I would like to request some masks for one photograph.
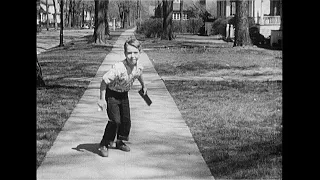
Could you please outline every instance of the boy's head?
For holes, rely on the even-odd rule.
[[[127,62],[131,65],[136,65],[138,60],[140,56],[141,48],[141,44],[138,40],[134,39],[129,39],[131,40],[127,40],[124,45],[124,52]]]
[[[128,46],[132,46],[138,49],[140,53],[141,51],[141,45],[140,41],[139,41],[136,39],[130,39],[126,41],[124,45],[124,51],[126,54],[128,47]]]

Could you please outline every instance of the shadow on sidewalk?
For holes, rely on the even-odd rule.
[[[99,143],[86,143],[84,144],[80,144],[76,147],[71,149],[83,152],[85,150],[91,152],[95,154],[98,154],[100,157],[100,153],[98,149],[99,147]]]
[[[83,143],[85,144],[80,144],[76,147],[71,149],[76,150],[82,152],[84,152],[84,150],[91,152],[100,156],[101,156],[100,153],[99,149],[98,151],[100,144],[98,143]],[[118,149],[116,148],[112,146],[113,147],[109,147],[109,149]]]

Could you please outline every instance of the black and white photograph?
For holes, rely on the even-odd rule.
[[[43,180],[175,180],[262,179],[283,180],[283,175],[283,27],[283,0],[36,0],[36,145],[36,180]]]

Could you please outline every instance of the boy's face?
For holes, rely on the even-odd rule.
[[[136,65],[138,60],[140,56],[140,52],[139,49],[135,48],[134,46],[128,45],[127,48],[126,52],[125,50],[125,55],[128,63],[132,65]]]

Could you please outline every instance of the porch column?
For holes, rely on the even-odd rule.
[[[231,6],[230,0],[226,0],[226,17],[230,16],[231,14],[231,10],[230,6]]]
[[[264,25],[264,20],[263,22],[264,17],[263,8],[263,0],[261,0],[261,5],[260,14],[261,12],[260,19],[260,25]]]
[[[253,19],[255,15],[255,10],[254,5],[255,1],[254,0],[250,1],[253,3],[251,3],[252,7],[251,5],[252,9],[251,8],[252,11],[252,15]]]
[[[113,31],[115,31],[116,27],[116,20],[115,22],[116,18],[112,18],[113,20]]]

